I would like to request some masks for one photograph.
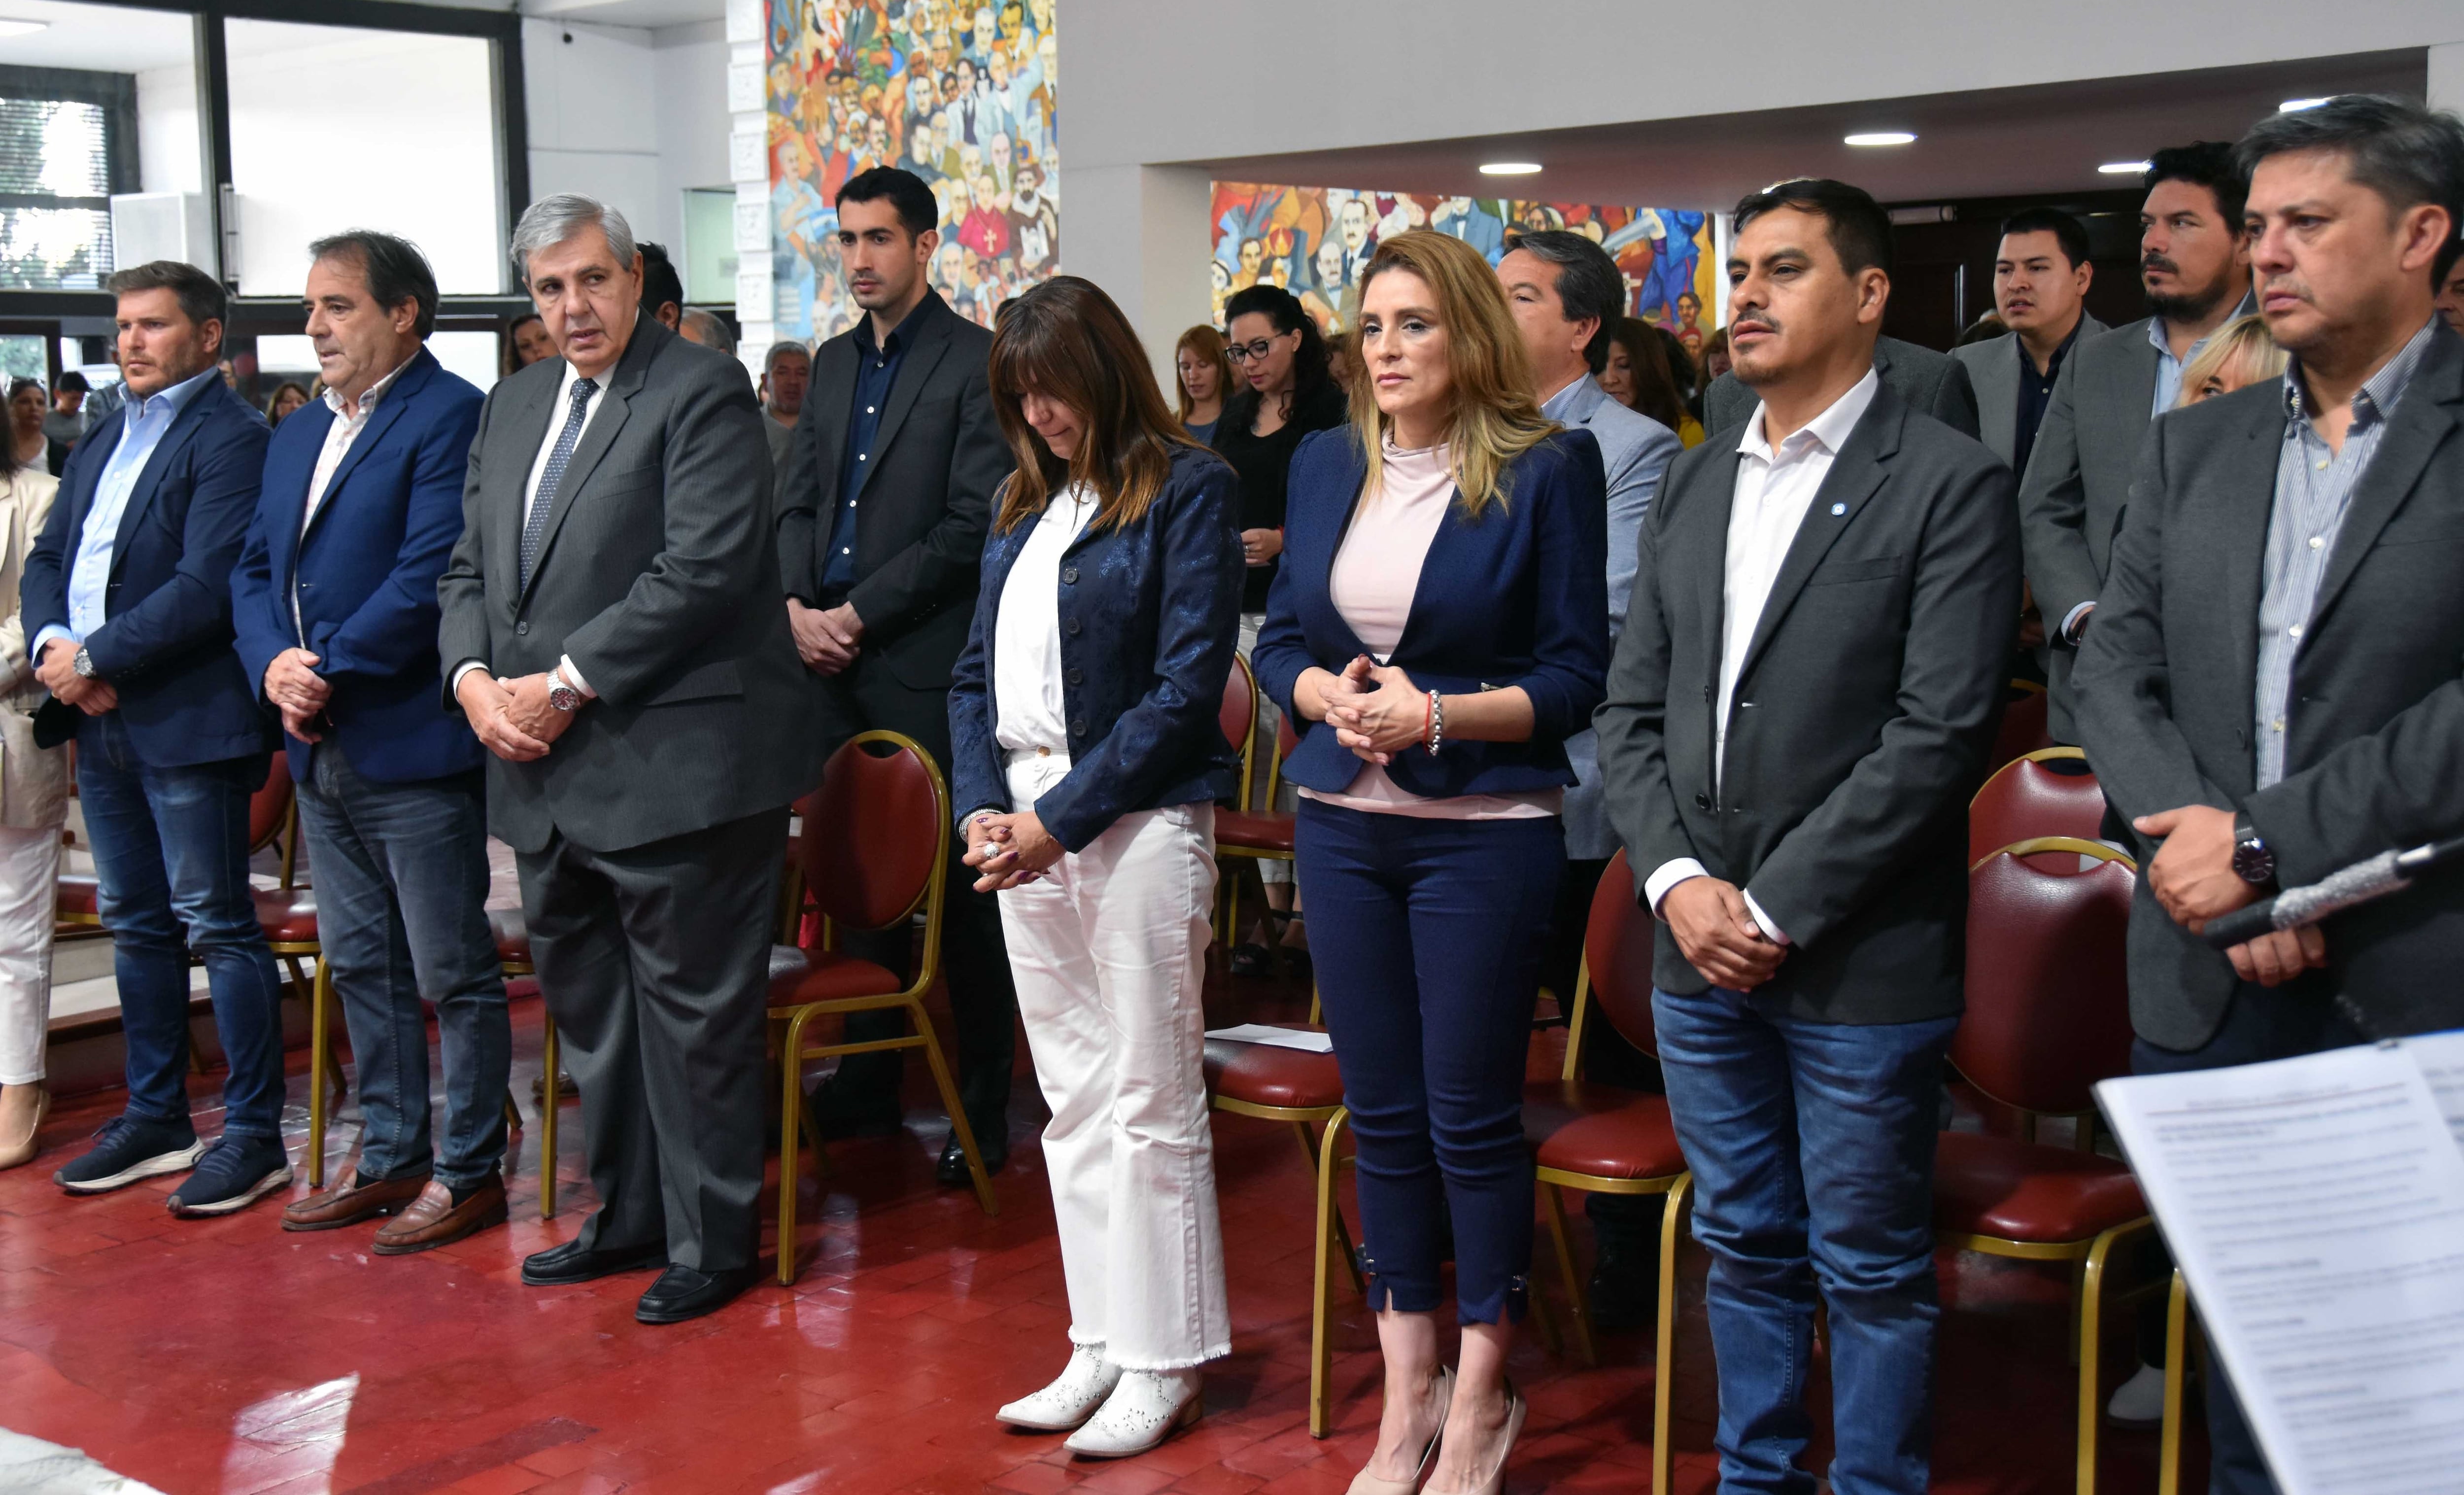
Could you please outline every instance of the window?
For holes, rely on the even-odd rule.
[[[114,267],[109,196],[135,188],[135,77],[126,74],[0,66],[0,289],[95,290]]]

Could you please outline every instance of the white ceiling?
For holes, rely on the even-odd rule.
[[[8,39],[0,48],[11,65],[126,73],[190,64],[192,27],[187,15],[110,6],[71,3],[67,0],[0,0],[0,19],[48,22],[45,31]]]
[[[649,29],[656,29],[725,19],[726,0],[521,0],[517,8],[527,17]]]

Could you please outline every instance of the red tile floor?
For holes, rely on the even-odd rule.
[[[1286,1127],[1218,1114],[1216,1129],[1236,1350],[1208,1375],[1205,1421],[1155,1453],[1117,1463],[1073,1462],[1056,1437],[1005,1434],[989,1413],[1056,1373],[1065,1355],[1066,1299],[1034,1131],[1041,1119],[1031,1083],[1023,1081],[997,1219],[932,1180],[940,1122],[926,1086],[913,1084],[908,1136],[834,1147],[828,1180],[804,1179],[803,1272],[792,1292],[766,1283],[719,1314],[683,1327],[642,1328],[630,1313],[645,1276],[549,1291],[519,1286],[519,1258],[570,1237],[593,1200],[581,1170],[578,1111],[564,1111],[559,1162],[564,1206],[554,1221],[537,1218],[537,1122],[515,1138],[514,1223],[424,1256],[380,1260],[367,1251],[369,1229],[286,1236],[274,1200],[218,1222],[175,1221],[164,1209],[169,1179],[91,1200],[61,1196],[48,1176],[120,1103],[116,1090],[63,1101],[44,1130],[44,1156],[0,1178],[0,1425],[86,1452],[167,1495],[463,1492],[1340,1492],[1367,1454],[1376,1419],[1375,1331],[1347,1287],[1337,1304],[1336,1435],[1314,1441],[1306,1431],[1310,1214],[1308,1168]],[[2049,1495],[2073,1489],[2074,1396],[2061,1270],[1947,1257],[1935,1488]],[[1647,1334],[1606,1337],[1596,1370],[1552,1358],[1528,1334],[1511,1366],[1534,1411],[1508,1480],[1512,1491],[1647,1489],[1652,1383]],[[1713,1488],[1711,1365],[1701,1312],[1702,1254],[1687,1248],[1676,1395],[1679,1490]],[[2103,1490],[2133,1495],[2154,1488],[2154,1434],[2108,1432]],[[537,1000],[516,1001],[517,1086],[526,1115],[540,1045]],[[305,1055],[293,1054],[294,1149],[305,1145]],[[1246,1018],[1301,1014],[1243,982]],[[194,1084],[201,1131],[214,1130],[214,1078]],[[1554,1069],[1560,1029],[1535,1043],[1534,1066]],[[343,1167],[356,1128],[346,1120],[329,1145]]]

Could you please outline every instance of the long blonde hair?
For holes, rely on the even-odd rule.
[[[1379,241],[1359,279],[1364,305],[1368,288],[1382,272],[1404,271],[1420,277],[1436,297],[1435,314],[1445,331],[1453,406],[1448,424],[1449,465],[1466,516],[1478,519],[1489,504],[1508,502],[1506,470],[1513,460],[1560,428],[1542,414],[1533,392],[1534,378],[1527,351],[1497,277],[1482,254],[1461,240],[1433,231],[1414,230]],[[1375,404],[1374,378],[1361,378],[1349,390],[1352,426],[1367,460],[1367,495],[1376,494],[1381,474],[1380,452],[1392,423]]]

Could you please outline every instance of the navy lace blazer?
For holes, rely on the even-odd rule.
[[[1228,464],[1201,447],[1177,448],[1164,490],[1138,521],[1115,528],[1088,527],[1064,554],[1060,575],[1061,649],[1071,771],[1032,806],[1046,829],[1071,853],[1083,849],[1125,813],[1229,797],[1237,793],[1239,758],[1218,724],[1221,697],[1234,657],[1245,566],[1236,525],[1239,483]],[[1012,811],[992,689],[992,648],[1003,587],[1035,524],[1029,520],[990,538],[981,556],[979,594],[967,645],[957,662],[949,698],[954,802],[961,818],[982,808]]]

